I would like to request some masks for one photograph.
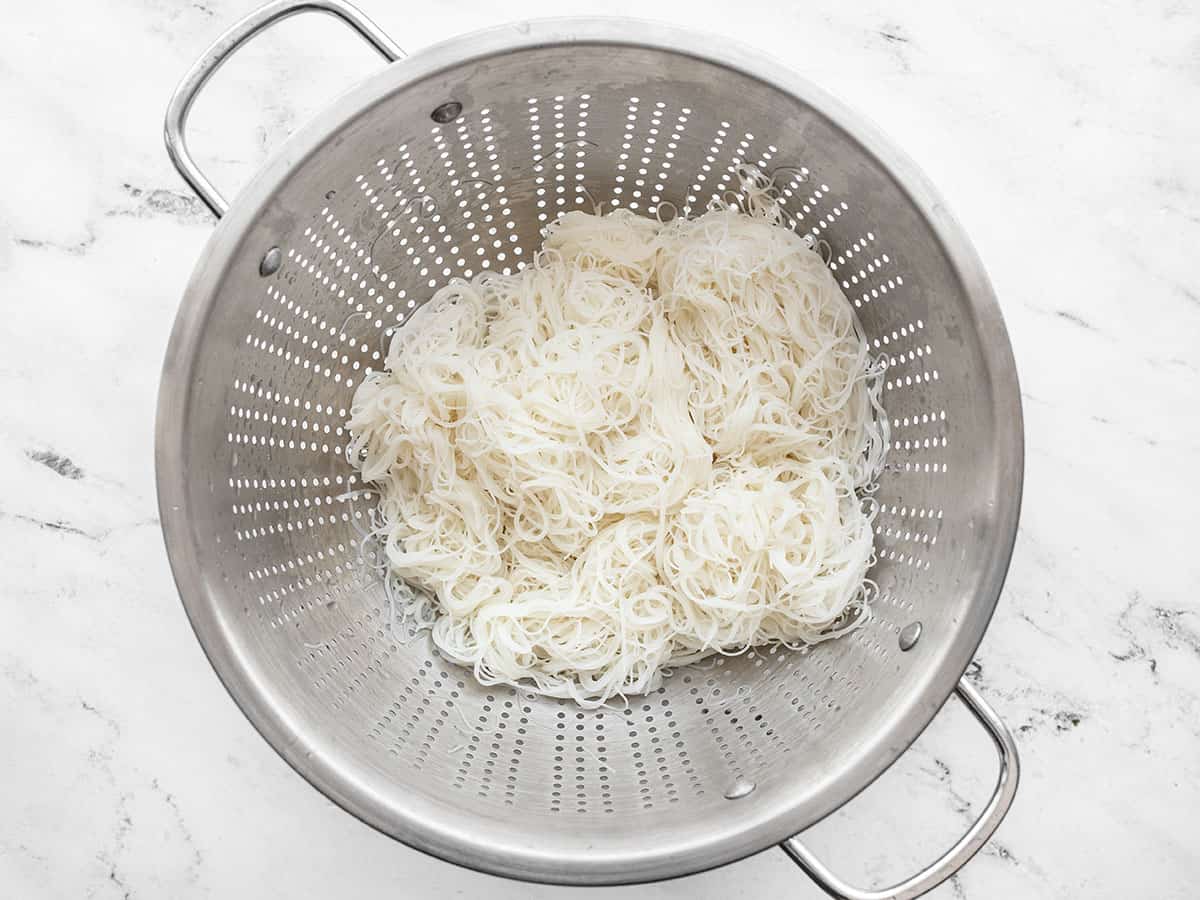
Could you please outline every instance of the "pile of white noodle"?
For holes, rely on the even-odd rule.
[[[879,381],[852,309],[819,255],[782,223],[768,192],[752,190],[747,212],[724,208],[664,223],[618,209],[602,216],[570,211],[551,226],[534,264],[511,276],[490,273],[446,285],[395,334],[385,360],[386,371],[370,373],[355,393],[348,456],[380,493],[377,519],[390,575],[428,591],[399,612],[411,622],[431,628],[433,641],[448,658],[473,668],[479,682],[511,684],[589,705],[656,687],[664,669],[773,642],[799,647],[836,636],[861,621],[872,586],[865,576],[873,558],[873,488],[887,445],[886,419],[878,403]]]

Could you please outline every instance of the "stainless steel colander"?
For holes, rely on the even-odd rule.
[[[162,521],[175,577],[197,635],[228,690],[261,733],[311,784],[364,821],[416,848],[477,869],[530,880],[593,884],[650,880],[700,871],[779,844],[832,895],[859,898],[914,898],[954,873],[991,835],[1010,805],[1017,781],[1017,754],[1007,729],[961,677],[983,635],[999,594],[1014,540],[1022,475],[1022,425],[1016,376],[1005,329],[984,272],[964,235],[916,168],[864,123],[810,84],[752,53],[672,28],[627,21],[577,19],[526,23],[459,38],[384,68],[292,137],[229,207],[187,153],[182,131],[194,95],[229,54],[263,28],[302,9],[334,13],[393,62],[402,52],[357,11],[338,0],[284,1],[249,16],[224,35],[186,77],[170,104],[165,132],[172,159],[220,220],[184,297],[166,358],[158,409],[157,464]],[[877,599],[870,625],[803,655],[773,648],[680,670],[654,693],[599,712],[477,683],[424,640],[393,641],[382,586],[358,554],[364,508],[346,496],[360,486],[343,456],[345,419],[354,388],[381,357],[381,338],[451,277],[522,267],[540,244],[540,229],[558,213],[601,201],[651,213],[662,202],[690,211],[737,187],[744,164],[775,173],[794,227],[831,247],[831,264],[887,368],[884,398],[895,440],[879,493]],[[1000,778],[982,817],[948,853],[917,876],[883,891],[861,891],[837,879],[794,836],[852,798],[903,753],[955,690],[989,732],[1000,752]]]

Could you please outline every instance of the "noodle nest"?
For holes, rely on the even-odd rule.
[[[349,422],[348,457],[378,494],[374,535],[383,547],[393,616],[430,631],[436,647],[486,684],[504,683],[594,706],[614,696],[652,691],[671,668],[765,644],[804,647],[839,635],[863,619],[872,590],[874,487],[888,443],[887,422],[879,403],[880,377],[851,306],[819,255],[781,222],[780,210],[760,183],[740,209],[716,206],[698,217],[659,222],[620,208],[602,215],[573,210],[550,225],[534,262],[512,275],[489,273],[445,285],[393,335],[382,371],[371,372],[356,390]]]

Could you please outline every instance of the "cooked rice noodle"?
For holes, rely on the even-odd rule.
[[[887,448],[887,421],[879,405],[879,375],[850,305],[818,254],[786,226],[762,177],[749,177],[739,209],[718,205],[696,218],[673,217],[664,223],[619,208],[605,215],[570,212],[551,225],[535,262],[514,275],[485,274],[445,285],[392,338],[383,371],[370,374],[357,389],[351,413],[348,456],[379,492],[378,518],[394,612],[431,632],[436,646],[486,684],[505,683],[590,705],[656,688],[664,669],[769,643],[804,646],[835,637],[863,619],[871,590],[874,504],[869,500]],[[398,596],[392,579],[420,587]]]

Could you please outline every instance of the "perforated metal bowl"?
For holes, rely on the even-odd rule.
[[[183,176],[221,219],[184,296],[166,359],[158,409],[157,466],[163,526],[176,580],[198,637],[232,696],[270,743],[313,785],[364,821],[414,847],[474,868],[525,879],[610,884],[675,876],[728,862],[778,842],[835,895],[912,898],[952,874],[989,837],[1012,801],[1018,764],[1009,733],[961,676],[984,632],[1000,590],[1014,540],[1022,475],[1022,423],[1013,360],[996,303],[977,257],[924,178],[874,131],[812,85],[752,53],[671,28],[622,21],[572,20],[526,23],[455,39],[381,70],[291,138],[229,208],[191,160],[181,136],[192,97],[230,52],[265,26],[303,8],[335,13],[393,61],[401,51],[351,7],[328,1],[274,4],[234,26],[187,76],[168,110],[167,143]],[[652,695],[631,698],[626,709],[592,711],[479,684],[421,640],[399,646],[389,633],[382,586],[358,556],[360,506],[344,498],[358,484],[343,455],[346,408],[367,367],[380,365],[381,337],[450,278],[527,263],[553,215],[600,200],[649,213],[662,201],[691,211],[738,184],[738,165],[777,172],[795,228],[830,244],[833,268],[888,369],[884,397],[895,441],[881,486],[876,580],[882,589],[869,625],[803,655],[774,648],[679,671]],[[934,866],[884,892],[858,892],[829,873],[793,836],[852,798],[905,751],[955,688],[994,737],[1002,758],[996,793],[971,831]]]

